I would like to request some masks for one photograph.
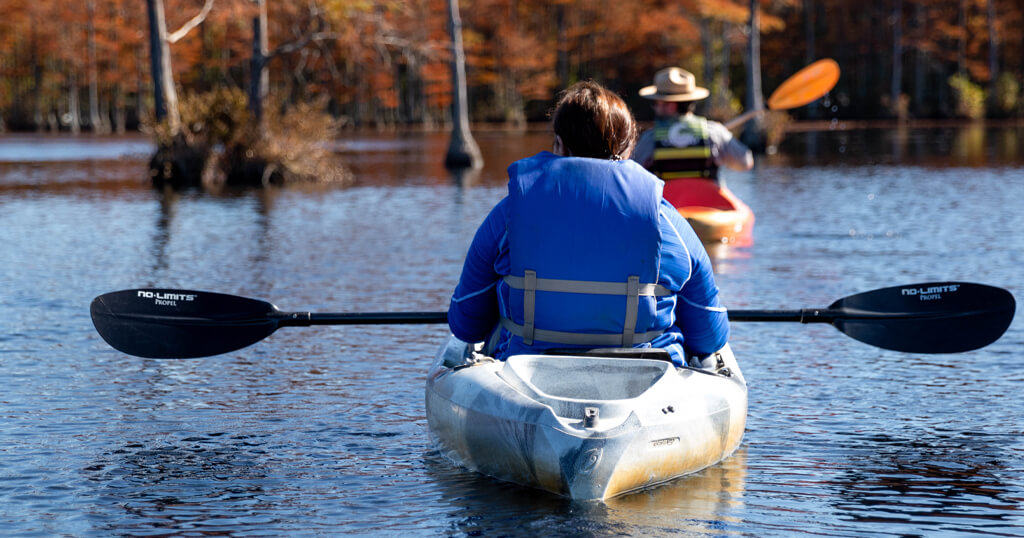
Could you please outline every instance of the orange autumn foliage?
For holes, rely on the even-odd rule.
[[[745,94],[744,62],[749,0],[463,0],[461,7],[472,118],[478,121],[541,120],[557,90],[578,79],[595,78],[620,92],[638,111],[643,103],[634,93],[661,67],[678,64],[696,73],[700,82],[727,97]],[[956,114],[947,80],[958,72],[988,93],[1001,92],[1000,109],[1024,116],[1024,105],[1008,99],[1024,77],[1024,5],[1018,0],[902,0],[900,13],[892,12],[896,3],[847,0],[760,0],[764,92],[813,59],[833,56],[844,70],[832,97],[840,117],[874,117],[886,113],[893,73],[893,51],[899,49],[904,66],[898,87],[918,115],[942,117]],[[272,95],[285,102],[310,102],[323,97],[329,110],[349,125],[424,123],[432,126],[449,118],[451,76],[445,0],[316,0],[300,2],[268,2],[268,38],[271,51],[316,29],[318,36],[299,50],[275,56],[268,65]],[[98,96],[99,115],[114,123],[116,118],[132,127],[152,112],[147,9],[139,0],[5,0],[0,26],[0,122],[9,129],[66,128],[69,115],[89,116],[89,92]],[[206,91],[219,87],[248,88],[255,4],[250,0],[217,0],[204,23],[170,47],[176,82],[183,91]],[[168,29],[177,29],[203,5],[203,0],[165,0]]]

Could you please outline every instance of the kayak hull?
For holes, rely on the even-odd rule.
[[[746,385],[728,346],[719,353],[720,361],[709,370],[677,368],[667,361],[628,358],[520,355],[503,362],[487,359],[465,362],[466,344],[452,338],[442,349],[428,375],[426,386],[426,408],[431,437],[438,449],[456,464],[493,477],[580,500],[604,499],[657,484],[704,469],[731,455],[740,445],[745,427],[747,402]]]
[[[664,196],[690,224],[701,240],[707,243],[719,243],[737,246],[750,246],[753,241],[754,214],[750,208],[724,185],[719,185],[712,181],[704,179],[687,179],[670,180],[666,182]]]

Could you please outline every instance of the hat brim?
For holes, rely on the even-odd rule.
[[[638,92],[640,96],[646,99],[673,102],[684,102],[701,100],[709,96],[710,93],[708,89],[701,87],[695,87],[693,91],[685,93],[666,94],[658,93],[656,86],[652,85],[643,88]]]

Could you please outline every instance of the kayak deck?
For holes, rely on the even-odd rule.
[[[720,243],[738,246],[748,246],[753,243],[752,232],[755,218],[750,208],[724,185],[718,185],[714,181],[703,179],[681,178],[666,181],[663,195],[691,225],[702,241],[709,243]]]
[[[729,456],[741,443],[746,421],[746,385],[728,347],[723,348],[720,373],[690,368],[675,368],[669,361],[604,357],[520,355],[501,362],[486,358],[449,368],[444,362],[462,361],[466,345],[453,339],[442,350],[427,377],[426,396],[427,417],[433,441],[443,454],[459,465],[499,479],[541,489],[575,499],[604,499],[660,483],[706,468]]]

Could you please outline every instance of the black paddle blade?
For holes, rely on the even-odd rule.
[[[138,289],[113,292],[94,298],[90,308],[92,320],[101,337],[115,349],[131,355],[149,358],[196,358],[224,353],[245,347],[266,337],[278,328],[277,308],[272,304],[257,300],[229,295],[202,291],[155,289]]]
[[[934,282],[891,287],[855,295],[838,300],[828,308],[835,313],[832,324],[844,333],[857,340],[889,350],[917,353],[953,353],[979,349],[997,340],[1008,328],[1015,314],[1015,301],[1013,295],[1005,289],[981,284],[958,282]]]

